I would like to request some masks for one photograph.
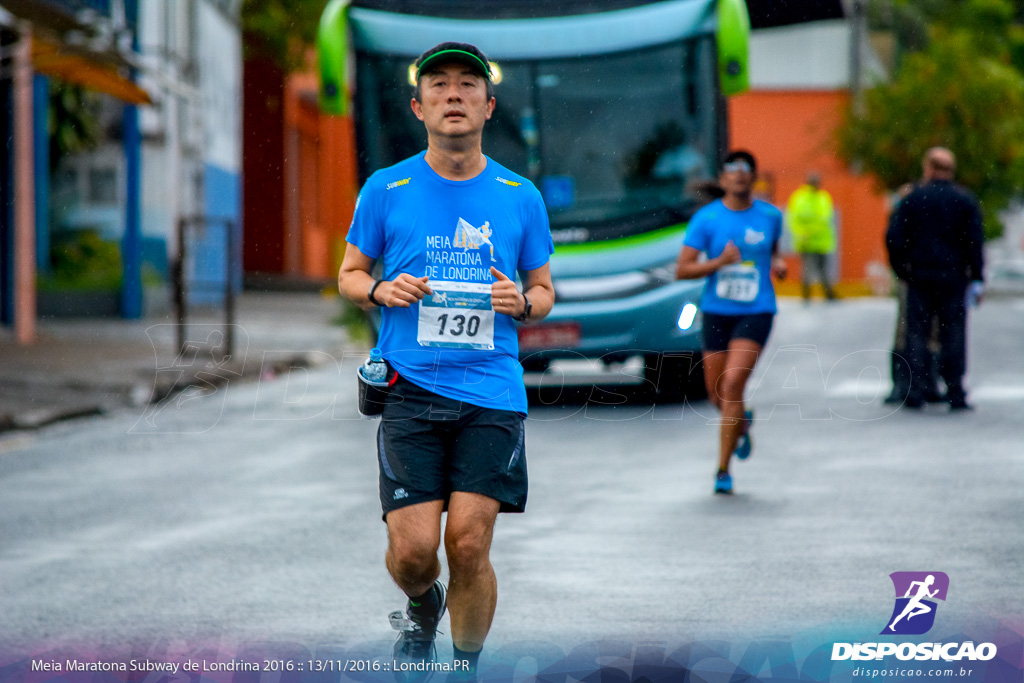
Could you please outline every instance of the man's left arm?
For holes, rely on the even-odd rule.
[[[549,262],[538,268],[521,272],[524,290],[520,292],[515,282],[493,267],[491,269],[492,274],[496,279],[492,286],[492,306],[496,312],[505,314],[517,319],[522,317],[526,311],[528,298],[530,309],[526,322],[541,320],[549,314],[554,304],[555,297]]]
[[[897,276],[906,281],[910,273],[910,265],[907,261],[908,248],[907,227],[908,219],[906,215],[905,204],[901,201],[894,209],[888,220],[885,241],[891,267]]]
[[[531,322],[541,320],[549,314],[554,304],[555,294],[550,272],[550,257],[554,250],[550,231],[548,215],[540,193],[529,183],[525,189],[530,193],[523,197],[522,214],[523,235],[515,262],[522,281],[522,293],[517,289],[515,281],[499,275],[494,267],[490,270],[496,279],[492,287],[492,305],[496,312],[504,313],[522,322]]]

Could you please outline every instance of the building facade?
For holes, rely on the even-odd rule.
[[[26,294],[27,285],[11,283],[19,268],[19,243],[34,241],[34,269],[44,283],[60,251],[82,235],[120,254],[115,311],[129,319],[166,306],[173,267],[185,239],[189,256],[182,268],[195,300],[217,302],[228,279],[241,286],[241,46],[239,20],[241,0],[144,0],[1,0],[0,21],[6,28],[4,41],[16,44],[26,35],[32,43],[31,71],[35,74],[33,140],[25,141],[15,133],[6,159],[16,183],[23,182],[15,168],[18,151],[31,146],[35,161],[31,180],[36,190],[33,201],[34,225],[30,235],[16,227],[20,194],[6,192],[0,258],[4,269],[0,294],[2,321],[11,325],[26,310],[52,299],[48,286]],[[61,155],[54,169],[47,165],[49,107],[70,86],[88,91],[98,142],[88,151]],[[5,131],[16,131],[18,120],[14,82],[4,81],[0,93]],[[90,313],[71,306],[67,313]],[[52,83],[38,83],[47,76],[53,77]]]

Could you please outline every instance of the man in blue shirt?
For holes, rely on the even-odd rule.
[[[411,109],[427,128],[427,151],[372,175],[359,196],[339,277],[340,293],[364,308],[379,306],[383,310],[379,346],[397,374],[378,434],[381,499],[389,540],[385,566],[409,599],[406,616],[393,612],[392,624],[401,631],[395,650],[395,661],[433,662],[436,627],[448,606],[456,662],[469,662],[471,676],[494,614],[497,582],[488,555],[497,513],[523,511],[527,490],[523,421],[527,410],[514,320],[528,322],[546,317],[555,302],[548,261],[553,249],[546,211],[536,187],[482,154],[482,132],[496,105],[487,58],[473,45],[447,42],[432,48],[419,57]],[[438,579],[442,512],[448,510],[444,541],[449,568],[449,590]],[[383,260],[383,279],[375,280],[370,274],[377,259]],[[522,274],[523,290],[517,289],[515,271]]]
[[[701,305],[703,316],[703,364],[709,399],[721,412],[719,466],[715,482],[715,493],[732,493],[733,485],[729,467],[733,453],[742,460],[750,456],[752,444],[749,431],[753,413],[744,406],[745,386],[771,330],[776,304],[771,275],[781,278],[786,275],[786,264],[777,254],[782,228],[782,214],[777,208],[752,196],[757,160],[747,151],[733,151],[726,157],[719,180],[725,196],[701,208],[690,221],[677,264],[677,279],[707,278]],[[706,260],[699,260],[702,253],[707,255]]]

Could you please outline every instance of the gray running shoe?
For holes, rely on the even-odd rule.
[[[409,601],[405,613],[396,610],[389,615],[391,626],[400,633],[394,647],[394,675],[397,683],[426,683],[434,673],[433,668],[437,658],[435,642],[437,627],[446,610],[446,588],[440,581],[436,581],[432,589],[436,592],[437,608],[427,611]]]

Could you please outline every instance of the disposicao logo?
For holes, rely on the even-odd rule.
[[[919,635],[927,633],[934,625],[938,600],[946,601],[950,578],[943,572],[895,572],[890,575],[895,591],[895,604],[886,626],[879,635]],[[998,649],[993,643],[981,643],[977,645],[970,641],[962,642],[925,642],[921,643],[903,642],[834,643],[831,660],[835,661],[844,660],[879,660],[889,656],[895,656],[900,660],[986,661],[995,658]]]
[[[943,572],[895,572],[889,575],[894,585],[896,597],[894,609],[886,626],[880,634],[919,635],[926,633],[932,628],[936,616],[937,600],[946,601],[950,578]]]

